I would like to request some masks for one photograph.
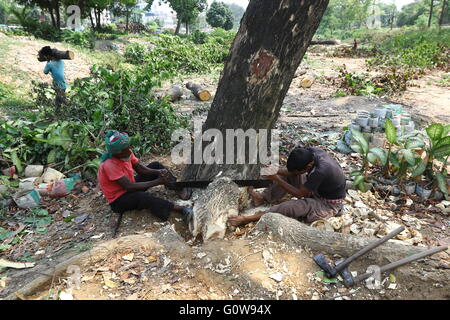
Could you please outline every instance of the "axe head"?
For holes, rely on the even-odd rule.
[[[336,269],[329,264],[324,254],[318,254],[314,256],[313,259],[318,266],[325,272],[326,276],[330,278],[334,278],[336,275]]]

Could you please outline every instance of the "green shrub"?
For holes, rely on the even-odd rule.
[[[134,150],[139,154],[144,154],[150,151],[161,152],[168,151],[172,144],[170,139],[173,131],[178,128],[187,126],[187,120],[183,117],[176,114],[171,104],[165,99],[158,100],[152,96],[152,89],[160,84],[160,80],[143,68],[135,71],[119,70],[115,71],[94,66],[91,77],[76,80],[67,96],[68,100],[61,113],[67,121],[80,121],[95,139],[95,144],[100,145],[105,129],[114,129],[127,132],[132,136],[135,143]],[[42,113],[48,117],[52,116],[53,112],[49,99],[54,97],[43,87],[37,89],[35,93],[37,105]]]
[[[145,56],[147,51],[145,46],[137,43],[134,43],[126,47],[124,55],[126,62],[139,65],[139,64],[143,64],[145,60]]]

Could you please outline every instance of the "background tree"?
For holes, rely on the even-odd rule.
[[[114,15],[117,16],[125,17],[125,21],[126,27],[125,29],[127,33],[129,29],[129,24],[130,16],[134,13],[138,0],[116,0],[111,4],[111,8]],[[133,22],[137,22],[139,21],[135,21]]]
[[[233,16],[233,24],[234,28],[238,29],[241,20],[245,12],[245,9],[242,7],[234,3],[228,3],[227,5],[232,12]]]
[[[211,5],[209,9],[206,14],[206,20],[208,24],[214,28],[218,28],[219,27],[228,30],[232,29],[233,25],[233,14],[230,8],[226,4],[222,2],[218,2],[214,1]]]
[[[18,3],[29,8],[37,6],[44,12],[47,12],[50,16],[52,23],[53,27],[59,30],[61,27],[61,18],[62,0],[17,0]]]
[[[318,26],[328,4],[328,0],[251,0],[245,13],[224,66],[216,94],[204,125],[203,129],[216,128],[225,135],[225,129],[271,129],[275,125],[283,101],[298,67]],[[184,180],[206,180],[215,177],[221,170],[224,175],[238,178],[253,179],[259,177],[259,165],[197,165],[193,164],[187,166],[183,175]],[[236,156],[234,151],[231,156]]]
[[[186,34],[190,33],[189,32],[189,25],[195,22],[201,12],[202,12],[207,8],[207,4],[206,0],[163,0],[169,4],[172,9],[176,12],[177,16],[177,26],[174,34],[179,34],[180,29],[182,24],[185,24],[186,30]]]

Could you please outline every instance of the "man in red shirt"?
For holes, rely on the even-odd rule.
[[[152,162],[147,167],[140,164],[139,160],[129,148],[129,138],[127,134],[111,130],[106,133],[105,141],[107,152],[102,155],[102,162],[98,171],[98,179],[100,187],[113,212],[121,213],[131,210],[139,210],[148,209],[151,213],[164,221],[168,219],[171,211],[175,211],[181,213],[185,223],[189,223],[193,214],[192,208],[183,207],[176,205],[169,201],[154,196],[144,191],[150,188],[159,185],[164,185],[175,180],[174,176],[158,162]],[[135,177],[134,171],[139,174]]]

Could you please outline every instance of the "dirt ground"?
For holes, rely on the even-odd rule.
[[[382,290],[369,290],[362,285],[348,290],[340,284],[328,283],[312,260],[313,253],[306,248],[292,248],[276,240],[276,236],[256,232],[252,225],[227,232],[225,239],[203,243],[199,238],[194,240],[176,213],[165,223],[142,211],[125,213],[117,237],[157,233],[160,229],[171,225],[182,238],[180,245],[185,245],[186,250],[173,252],[153,243],[146,248],[137,247],[125,250],[118,248],[102,261],[82,269],[83,280],[80,289],[67,293],[67,275],[57,278],[45,288],[24,299],[141,299],[305,299],[309,300],[330,299],[344,300],[358,299],[450,299],[450,250],[433,259],[427,259],[399,269],[388,274]],[[420,79],[402,95],[393,99],[351,96],[335,98],[336,89],[332,84],[332,79],[344,64],[350,72],[365,72],[364,59],[331,58],[322,53],[309,52],[307,61],[301,65],[318,77],[311,89],[300,88],[301,77],[295,78],[285,99],[277,126],[281,131],[283,144],[282,159],[293,146],[302,145],[321,146],[334,155],[348,174],[356,165],[354,157],[335,152],[333,146],[342,133],[342,127],[348,125],[359,110],[368,110],[386,103],[400,103],[413,113],[414,119],[422,126],[433,121],[450,123],[450,91],[433,80],[443,76],[438,72]],[[117,216],[111,212],[96,185],[84,182],[90,191],[83,193],[80,186],[73,194],[62,199],[46,199],[48,209],[55,221],[45,234],[30,233],[4,257],[13,260],[26,256],[36,261],[36,267],[29,269],[0,271],[0,276],[4,275],[5,286],[0,285],[0,298],[5,298],[60,262],[111,239]],[[437,201],[420,202],[414,197],[397,197],[376,193],[384,209],[392,215],[385,217],[411,228],[403,217],[408,216],[422,220],[423,245],[432,246],[450,244],[450,216],[436,207]],[[11,58],[36,78],[42,78],[42,65],[35,60],[34,54],[19,55],[20,45],[10,47]],[[199,102],[186,90],[183,98],[175,104],[179,111],[206,116],[209,104]],[[210,76],[192,76],[177,80],[181,84],[190,81],[200,83],[214,95],[219,78],[217,74]],[[66,64],[69,81],[89,74],[89,63]],[[157,160],[171,168],[177,176],[182,168],[174,166],[168,156],[145,155],[142,159],[144,163]],[[177,195],[173,192],[157,186],[153,191],[159,196],[176,201]],[[352,264],[352,270],[365,271],[370,260]],[[36,50],[40,45],[24,38],[22,44]],[[64,216],[80,217],[80,222],[64,223]],[[164,92],[171,84],[166,84],[160,93]],[[351,208],[355,202],[348,202]]]

